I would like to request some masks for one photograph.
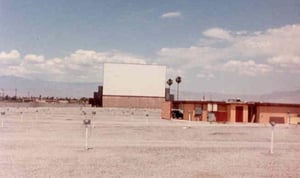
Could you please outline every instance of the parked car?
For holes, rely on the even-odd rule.
[[[179,110],[175,109],[177,110],[172,110],[171,113],[173,119],[183,119],[183,113]]]

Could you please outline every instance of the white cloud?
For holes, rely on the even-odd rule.
[[[271,64],[277,65],[281,67],[288,68],[295,68],[299,71],[300,71],[299,66],[300,68],[300,56],[286,55],[282,55],[280,56],[275,56],[269,59],[268,62]]]
[[[224,56],[224,51],[215,48],[209,47],[202,47],[192,46],[188,48],[163,48],[158,52],[159,58],[162,62],[162,63],[166,63],[170,65],[170,66],[179,67],[183,69],[186,68],[186,69],[205,65],[211,63],[216,60]]]
[[[198,78],[209,80],[214,79],[216,78],[214,74],[212,73],[199,73],[195,76]]]
[[[182,16],[181,12],[177,11],[175,12],[168,12],[161,15],[161,18],[165,19],[168,18],[177,18],[182,17]]]
[[[24,61],[25,60],[29,62],[36,63],[40,63],[44,61],[44,56],[40,55],[28,54],[24,57]]]
[[[255,76],[270,72],[272,71],[272,67],[266,64],[256,64],[256,62],[252,60],[247,61],[231,60],[230,60],[222,66],[222,70],[232,72],[236,72],[240,74],[251,76]]]
[[[227,31],[221,28],[213,28],[209,29],[203,32],[203,35],[207,37],[213,38],[222,39],[228,40],[232,38],[229,31]]]
[[[290,55],[299,56],[300,52],[297,47],[300,45],[300,24],[296,25],[288,25],[283,27],[270,29],[266,30],[266,31],[242,37],[236,37],[234,45],[232,47],[236,50],[243,52],[244,55],[252,56],[269,57],[279,56],[286,55]]]
[[[209,72],[209,70],[228,72],[230,67],[242,75],[258,76],[266,74],[269,71],[276,67],[276,71],[295,72],[300,72],[299,64],[300,52],[299,48],[300,44],[300,24],[296,24],[294,25],[288,25],[281,27],[258,32],[238,31],[230,31],[219,28],[215,28],[209,29],[203,32],[204,36],[209,38],[204,38],[199,40],[200,44],[194,45],[190,47],[174,48],[165,47],[158,51],[158,60],[175,68],[180,68],[186,71],[200,69],[204,70],[204,72]],[[289,70],[287,69],[292,66],[299,66],[293,70]],[[235,65],[243,67],[243,69],[238,70],[238,67],[234,67]],[[237,61],[236,59],[242,59]]]
[[[174,79],[178,76],[184,77],[185,74],[184,73],[181,69],[177,69],[170,67],[168,67],[167,70],[167,74],[168,78]]]
[[[21,77],[28,76],[33,73],[35,72],[33,71],[28,70],[25,66],[21,65],[14,65],[12,66],[7,66],[6,68],[2,68],[0,71],[0,75],[8,75],[17,76]]]
[[[47,60],[43,55],[29,54],[25,55],[23,59],[18,61],[15,63],[10,63],[7,65],[0,65],[0,75],[9,75],[20,76],[30,78],[36,78],[40,79],[57,81],[80,82],[97,82],[101,81],[102,73],[102,64],[106,62],[123,63],[131,63],[146,64],[146,60],[144,58],[136,56],[131,54],[118,51],[112,51],[100,52],[89,50],[79,49],[67,56],[52,58]],[[1,52],[1,57],[6,59],[10,57],[10,60],[14,59],[13,56],[16,58],[21,56],[18,52],[17,55],[12,55],[16,53],[14,51],[9,53]]]
[[[214,79],[217,76],[224,76],[228,73],[235,73],[241,76],[257,76],[257,78],[271,72],[280,72],[284,74],[300,72],[300,24],[289,25],[278,28],[269,29],[259,32],[237,31],[230,31],[219,28],[209,29],[202,33],[206,36],[199,40],[201,44],[194,44],[189,47],[177,47],[173,48],[167,47],[162,48],[157,53],[157,59],[151,63],[163,64],[168,66],[168,77],[174,78],[178,75],[185,76],[187,81],[189,77]],[[121,63],[133,63],[146,64],[149,59],[132,54],[115,50],[109,51],[99,51],[79,49],[66,56],[62,56],[48,59],[42,55],[32,54],[24,54],[23,59],[17,50],[12,50],[9,52],[0,52],[0,75],[12,75],[49,80],[77,82],[99,82],[102,78],[102,64],[106,62]]]
[[[124,53],[118,51],[98,52],[91,50],[87,50],[79,49],[66,58],[69,62],[73,64],[88,65],[100,64],[106,62],[125,63],[133,63],[144,64],[146,63],[144,59],[130,54]]]
[[[4,51],[0,53],[0,63],[4,64],[8,64],[13,63],[20,58],[20,53],[16,50],[11,50],[11,51],[7,53],[8,52],[4,52]]]

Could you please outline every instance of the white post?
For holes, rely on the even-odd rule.
[[[85,129],[85,149],[88,150],[88,126],[86,126]]]
[[[94,121],[96,113],[96,111],[93,111],[92,114],[92,128],[95,128]]]
[[[92,114],[92,120],[91,118],[92,124],[92,128],[94,128],[94,114]]]
[[[4,120],[5,112],[1,112],[1,121],[2,119],[1,124],[2,129],[4,126]]]
[[[271,139],[270,152],[272,155],[273,153],[273,149],[274,135],[274,126],[272,126]]]
[[[189,116],[188,114],[189,122],[188,126],[190,129],[191,125],[191,112],[189,110]]]
[[[147,125],[149,125],[149,114],[148,113],[145,115],[147,120]]]

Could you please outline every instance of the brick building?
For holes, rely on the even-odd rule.
[[[232,123],[236,122],[243,123],[269,123],[271,120],[277,123],[296,124],[300,124],[300,104],[294,104],[272,103],[248,102],[242,102],[237,100],[235,101],[174,101],[167,101],[162,104],[162,112],[161,117],[164,119],[170,119],[175,117],[172,113],[180,111],[182,114],[182,119],[186,120],[197,121],[204,121],[227,122]]]

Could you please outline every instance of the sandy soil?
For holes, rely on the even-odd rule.
[[[5,120],[3,129],[0,122],[0,177],[86,177],[201,177],[300,177],[300,126],[277,125],[275,129],[275,137],[274,154],[270,154],[270,143],[271,129],[269,125],[247,124],[214,124],[174,120],[170,121],[160,119],[160,110],[126,109],[81,108],[77,107],[71,108],[9,108],[1,107],[0,111],[6,113],[0,117]],[[88,143],[89,149],[85,151],[85,128],[82,123],[82,119],[92,119]],[[93,118],[92,111],[97,111]],[[82,111],[88,113],[83,116]]]

